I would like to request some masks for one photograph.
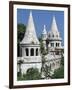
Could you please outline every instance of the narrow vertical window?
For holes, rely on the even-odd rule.
[[[26,50],[26,56],[29,56],[29,52],[27,47]]]
[[[58,43],[56,43],[56,48],[58,45]]]
[[[38,56],[38,47],[36,50],[36,56]]]
[[[34,56],[34,50],[35,49],[31,48],[31,56]]]
[[[54,43],[51,43],[51,46],[54,47]]]

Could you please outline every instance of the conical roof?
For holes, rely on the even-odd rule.
[[[21,44],[33,44],[31,43],[35,44],[39,44],[39,41],[36,34],[35,29],[34,23],[32,15],[32,11],[30,11],[30,13],[27,26],[26,29],[25,35],[23,39],[20,43]]]
[[[56,39],[61,40],[60,33],[59,33],[56,21],[55,16],[53,16],[53,18],[51,26],[51,30],[52,31],[48,32],[48,38],[51,39]]]
[[[45,24],[42,32],[42,40],[46,40],[47,38],[47,34],[46,27]]]
[[[51,31],[54,32],[58,32],[58,29],[57,24],[55,18],[55,16],[53,16],[53,19],[51,27]]]
[[[44,30],[43,28],[42,34],[47,34],[46,27],[44,24]]]

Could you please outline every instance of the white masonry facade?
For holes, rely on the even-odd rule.
[[[20,66],[19,63],[17,65],[17,72],[19,72],[21,68],[21,73],[24,74],[26,73],[29,68],[38,68],[39,72],[41,72],[42,65],[42,61],[40,49],[40,43],[37,37],[35,28],[33,19],[32,12],[30,12],[30,13],[27,26],[26,29],[25,35],[23,39],[20,43],[20,47],[22,55],[22,57],[18,57],[17,62],[20,62],[18,61],[22,60],[22,62]],[[62,41],[62,38],[60,37],[60,33],[59,33],[55,18],[53,15],[53,22],[52,20],[51,30],[48,32],[47,33],[46,27],[44,24],[44,28],[42,32],[42,37],[44,48],[47,49],[48,47],[48,54],[44,57],[46,57],[46,61],[48,62],[44,63],[49,66],[50,66],[53,71],[58,68],[60,67],[61,57],[61,51],[63,48],[62,43],[61,45]],[[48,44],[46,43],[47,39],[49,43]]]

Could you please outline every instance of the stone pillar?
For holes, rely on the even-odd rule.
[[[31,55],[30,52],[30,48],[28,48],[29,50],[29,57]]]
[[[22,47],[21,50],[22,48],[21,54],[22,52],[22,57],[25,56],[26,56],[26,52],[25,49],[27,48]]]
[[[34,56],[36,56],[36,48],[34,48]]]

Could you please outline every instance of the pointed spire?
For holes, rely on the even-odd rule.
[[[26,30],[30,31],[30,33],[32,29],[32,31],[35,30],[34,22],[33,19],[32,15],[32,11],[30,11],[29,19],[28,22]]]
[[[58,30],[55,17],[54,15],[53,18],[51,29],[52,32],[58,32]]]
[[[25,44],[26,42],[26,44],[30,43],[34,42],[32,43],[39,44],[39,42],[36,35],[34,23],[32,15],[32,11],[30,11],[30,13],[27,26],[26,29],[25,35],[21,43],[21,44]]]
[[[43,28],[42,34],[47,34],[46,27],[44,24],[44,30]]]
[[[45,40],[47,39],[47,34],[46,27],[45,24],[42,32],[42,39]]]

